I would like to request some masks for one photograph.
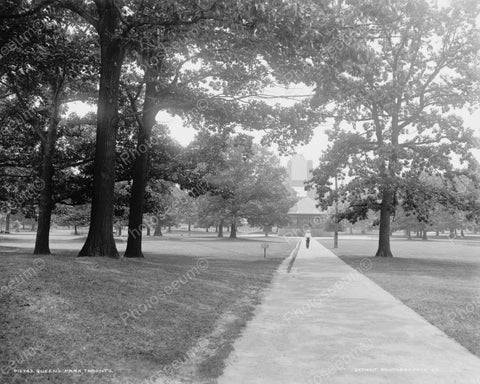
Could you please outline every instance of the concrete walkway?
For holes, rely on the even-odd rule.
[[[402,383],[441,384],[480,384],[480,360],[456,342],[360,273],[344,263],[331,252],[314,240],[307,251],[303,240],[291,272],[287,274],[288,258],[281,266],[254,317],[248,324],[243,334],[234,344],[234,350],[229,358],[223,375],[218,380],[218,384],[301,384],[335,383],[348,384]],[[366,270],[372,267],[370,259],[363,259],[356,270]]]

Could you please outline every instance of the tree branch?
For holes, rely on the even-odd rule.
[[[90,24],[97,30],[98,30],[99,26],[99,20],[97,19],[91,14],[81,7],[81,4],[79,4],[78,0],[63,0],[63,2],[60,2],[59,5],[61,7],[69,10],[77,14],[85,20]]]

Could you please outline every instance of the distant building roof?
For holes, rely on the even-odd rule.
[[[316,201],[313,199],[307,196],[302,198],[289,210],[288,214],[297,215],[306,215],[311,214],[316,215],[321,214],[321,212],[316,206]]]

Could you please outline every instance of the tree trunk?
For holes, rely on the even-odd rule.
[[[231,239],[235,239],[237,238],[236,231],[236,224],[234,221],[232,224],[231,222],[230,233],[230,237]]]
[[[157,219],[155,227],[154,236],[163,236],[162,230],[162,226],[159,219]]]
[[[53,186],[53,173],[54,175],[53,160],[57,136],[57,130],[60,119],[59,114],[59,95],[61,84],[54,84],[52,102],[50,121],[46,138],[43,144],[41,180],[42,186],[40,190],[38,225],[35,246],[33,254],[38,255],[47,254],[51,254],[49,247],[49,235],[51,223],[51,216],[54,203],[52,202]]]
[[[386,188],[383,192],[380,214],[380,221],[379,238],[378,249],[375,256],[378,257],[393,257],[390,246],[390,223],[394,193],[392,189]]]
[[[26,229],[26,225],[24,221],[22,223],[22,229],[25,230]]]
[[[269,227],[268,225],[265,225],[264,228],[265,237],[268,237]]]
[[[117,226],[117,236],[120,236],[118,237],[122,236],[122,227],[123,227],[121,224]]]
[[[461,237],[464,238],[465,236],[463,228],[461,230]]]
[[[6,214],[5,231],[6,234],[10,234],[10,221],[11,213],[9,212]]]
[[[395,190],[388,184],[383,187],[382,194],[382,200],[380,210],[380,222],[378,247],[375,257],[393,257],[390,246],[391,226],[391,216],[395,209],[394,203],[396,198]],[[398,152],[398,139],[400,134],[398,125],[400,106],[397,101],[392,114],[391,129],[391,149],[389,150],[388,169],[383,159],[379,168],[380,174],[383,178],[390,178],[395,176],[398,159],[397,150]],[[376,106],[375,105],[372,112],[376,128],[377,139],[379,147],[383,147],[384,143],[383,128],[379,118]]]
[[[428,239],[427,235],[427,231],[425,230],[423,230],[422,233],[422,239],[423,241],[427,241]]]
[[[209,227],[207,227],[206,230],[207,234],[209,231]]]
[[[157,87],[155,72],[152,68],[147,67],[144,79],[146,85],[142,119],[139,123],[139,129],[137,146],[135,155],[132,188],[130,203],[129,226],[127,245],[124,257],[143,257],[142,248],[142,231],[141,229],[143,221],[144,201],[145,190],[147,183],[149,164],[149,156],[151,144],[151,131],[156,121],[155,118],[159,108],[155,108],[156,85]]]
[[[36,230],[36,223],[35,219],[32,223],[31,230],[32,232]]]
[[[74,234],[77,235],[78,235],[78,227],[75,223],[74,228]]]
[[[220,221],[218,225],[218,233],[217,237],[222,238],[223,238],[223,223],[224,225],[223,219],[221,220]]]
[[[171,233],[171,226],[168,226],[167,233]]]
[[[191,222],[192,221],[188,220],[188,232],[192,231],[191,230]]]
[[[408,240],[412,240],[411,233],[410,229],[408,229],[406,230],[407,238]]]
[[[151,231],[150,226],[147,225],[146,228],[147,232],[146,235],[149,236],[151,235]],[[130,237],[130,234],[129,235]]]
[[[118,100],[121,69],[124,59],[125,42],[118,37],[119,21],[119,12],[114,0],[105,0],[101,2],[96,2],[99,15],[99,19],[97,31],[99,35],[101,56],[99,94],[98,99],[96,141],[93,178],[93,191],[90,224],[87,240],[78,256],[102,256],[119,257],[112,231],[116,156],[116,141],[118,121]]]

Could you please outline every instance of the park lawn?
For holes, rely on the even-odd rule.
[[[0,288],[12,281],[11,293],[0,294],[0,369],[0,382],[19,383],[150,383],[149,378],[185,378],[193,382],[208,382],[221,374],[224,360],[231,350],[233,343],[250,317],[255,306],[261,299],[262,290],[270,283],[273,273],[296,245],[277,238],[241,239],[234,241],[203,237],[203,240],[166,238],[145,241],[145,259],[76,258],[77,251],[60,249],[51,256],[34,257],[28,249],[1,247],[0,252]],[[38,374],[24,373],[11,374],[13,369],[105,369],[109,372],[75,374],[62,372]],[[269,242],[268,258],[264,260],[260,242]]]
[[[332,241],[321,239],[321,243],[336,253],[345,262],[353,267],[358,266],[361,259],[370,256],[373,263],[372,269],[364,272],[369,278],[422,316],[428,321],[456,340],[473,353],[480,357],[480,241],[450,241],[392,240],[392,250],[395,257],[391,259],[371,257],[375,253],[377,244],[376,240],[354,240],[340,239],[338,249],[332,249]]]

